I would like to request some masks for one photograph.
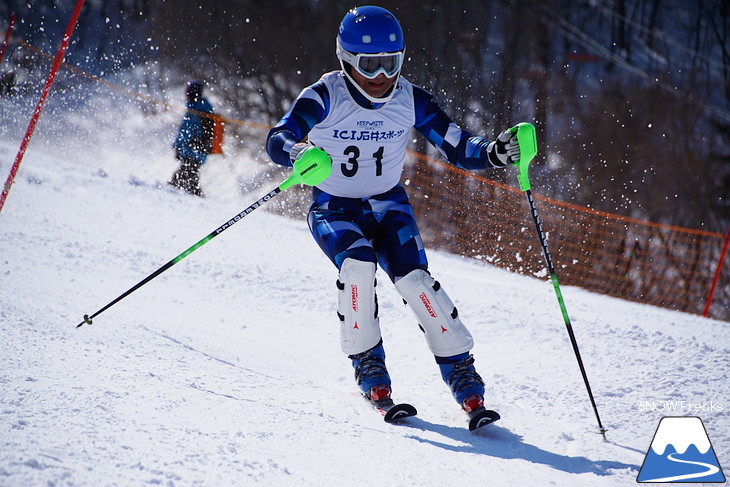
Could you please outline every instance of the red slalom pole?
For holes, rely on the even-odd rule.
[[[724,243],[721,253],[708,297],[706,301],[706,305],[703,312],[703,317],[709,317],[709,312],[716,286],[720,276],[730,240],[730,227],[728,227],[728,230],[725,236]]]
[[[13,183],[19,167],[37,123],[44,104],[56,75],[64,56],[72,34],[77,22],[84,0],[77,0],[72,16],[67,27],[55,58],[50,72],[45,84],[38,104],[32,116],[26,132],[8,177],[0,195],[0,212],[2,210],[11,186]]]
[[[11,33],[12,32],[16,16],[17,15],[13,12],[9,19],[9,24],[5,34],[4,40],[0,49],[0,64],[1,64],[8,44]]]

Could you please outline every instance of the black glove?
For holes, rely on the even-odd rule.
[[[516,135],[509,130],[506,130],[499,135],[496,140],[489,143],[487,149],[490,163],[495,167],[502,167],[519,162],[520,156],[520,149]]]
[[[306,142],[299,142],[292,146],[289,152],[289,156],[292,163],[292,165],[298,160],[299,160],[302,155],[309,147],[313,147],[313,144]]]

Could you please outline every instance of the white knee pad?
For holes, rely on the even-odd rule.
[[[418,269],[411,272],[396,282],[395,287],[407,302],[416,315],[425,334],[429,348],[435,356],[444,357],[456,355],[470,350],[473,346],[473,338],[459,318],[455,306],[438,282],[424,270]]]
[[[348,258],[342,264],[337,284],[338,288],[338,315],[341,322],[340,335],[342,351],[349,355],[353,355],[368,350],[378,344],[381,338],[381,334],[377,314],[377,302],[375,288],[375,277],[376,265],[370,262],[366,262]]]

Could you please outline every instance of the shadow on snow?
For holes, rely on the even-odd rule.
[[[522,459],[532,463],[545,465],[558,470],[574,474],[591,473],[602,476],[611,475],[611,470],[633,470],[638,471],[638,466],[615,461],[605,460],[595,461],[585,457],[565,455],[544,450],[536,446],[524,442],[522,437],[496,424],[487,426],[475,432],[470,432],[461,427],[455,427],[431,423],[418,418],[410,418],[408,426],[439,434],[461,444],[455,445],[415,435],[406,435],[407,438],[455,452],[479,454],[505,459]]]

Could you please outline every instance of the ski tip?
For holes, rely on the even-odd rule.
[[[487,425],[497,421],[501,418],[499,414],[496,411],[484,409],[484,410],[476,412],[471,418],[469,422],[469,431],[475,431]]]
[[[396,422],[407,418],[412,417],[417,415],[417,411],[415,407],[409,404],[401,403],[403,404],[397,404],[392,407],[388,409],[384,416],[384,420],[387,422]]]

